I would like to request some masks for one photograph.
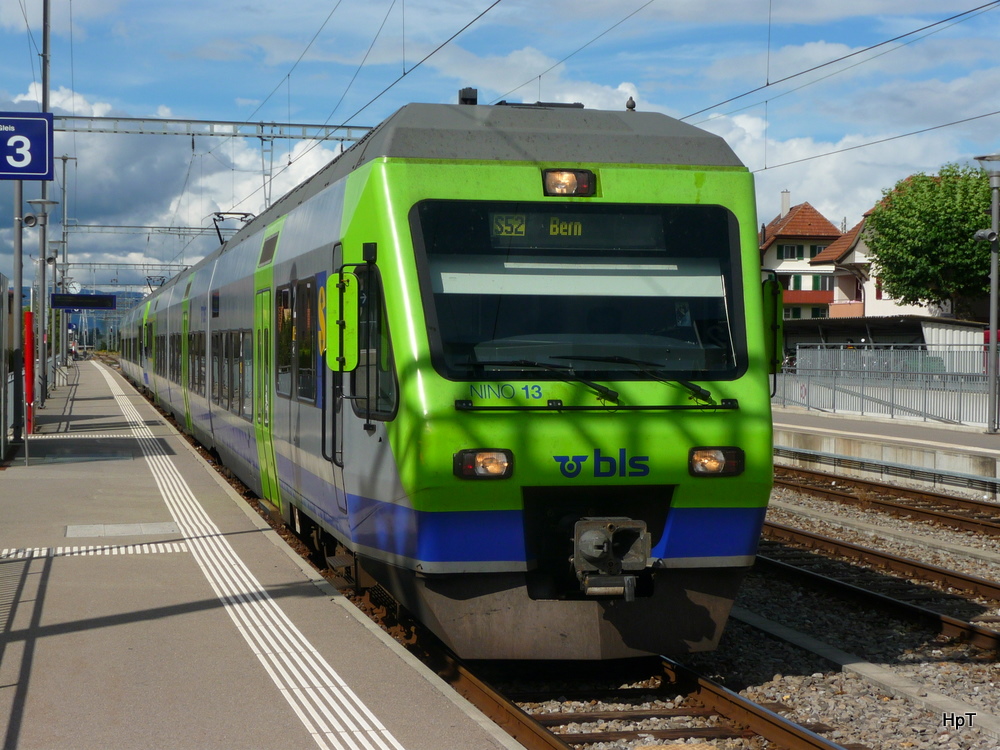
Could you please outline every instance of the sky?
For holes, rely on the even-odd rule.
[[[794,205],[807,201],[838,226],[852,227],[895,182],[917,172],[934,173],[945,163],[975,164],[974,156],[1000,152],[1000,3],[978,0],[679,0],[333,0],[286,4],[253,0],[51,0],[50,109],[58,116],[373,126],[407,102],[457,102],[459,88],[476,87],[481,105],[504,101],[582,102],[587,108],[621,110],[631,95],[640,110],[664,113],[723,136],[755,176],[760,224],[778,215],[784,189]],[[258,213],[265,208],[267,171],[272,201],[315,172],[337,154],[332,142],[274,140],[269,153],[258,138],[55,133],[56,175],[48,196],[58,201],[48,239],[66,238],[72,278],[85,288],[108,285],[112,277],[141,291],[153,264],[192,264],[219,245],[212,218],[216,212]],[[0,111],[40,112],[43,0],[0,0]],[[0,273],[11,278],[13,265],[13,182],[0,182]],[[30,260],[38,255],[38,230],[24,231],[25,283],[34,278]],[[25,182],[25,200],[39,197],[40,183]]]

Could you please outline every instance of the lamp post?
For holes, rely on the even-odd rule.
[[[997,395],[997,338],[998,316],[998,288],[1000,281],[998,277],[998,256],[1000,249],[997,237],[1000,230],[1000,153],[975,157],[988,175],[991,192],[991,228],[986,235],[982,230],[976,233],[977,239],[984,239],[990,242],[991,261],[990,266],[990,302],[989,325],[990,336],[987,374],[988,378],[988,398],[987,433],[994,434],[998,432]]]
[[[50,316],[53,361],[58,360],[60,366],[65,366],[66,362],[65,349],[65,311],[61,309],[57,310],[52,308]],[[65,264],[60,264],[60,247],[65,257],[65,240],[49,240],[49,259],[53,259],[52,266],[52,279],[51,286],[53,293],[66,293],[64,288],[66,269]]]
[[[59,202],[42,198],[29,200],[28,203],[36,207],[36,211],[39,231],[40,281],[39,285],[40,297],[40,304],[37,327],[36,345],[39,351],[39,387],[38,392],[39,408],[44,408],[47,392],[47,357],[45,337],[46,319],[46,282],[45,277],[47,264],[47,222],[49,207],[55,205]]]

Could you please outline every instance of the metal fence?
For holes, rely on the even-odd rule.
[[[798,345],[794,356],[786,359],[784,372],[778,376],[772,403],[779,406],[797,406],[821,411],[981,426],[987,425],[987,353],[982,345],[897,345],[881,347],[859,347],[851,345]]]

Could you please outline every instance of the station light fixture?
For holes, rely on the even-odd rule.
[[[460,451],[454,455],[454,463],[453,467],[455,475],[464,479],[502,479],[512,477],[513,469],[513,452],[505,449],[468,449]]]
[[[546,169],[542,171],[544,192],[545,196],[591,196],[595,194],[596,186],[595,174],[591,170],[571,169]]]
[[[692,448],[689,454],[689,473],[694,476],[735,476],[741,474],[745,467],[745,455],[742,449],[735,447],[700,447]]]

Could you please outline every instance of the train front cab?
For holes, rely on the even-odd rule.
[[[329,279],[328,365],[347,373],[379,347],[359,339],[356,315],[360,270],[378,263],[385,286],[389,327],[398,341],[399,411],[385,426],[405,498],[396,501],[396,522],[406,517],[406,545],[369,555],[364,565],[458,653],[470,658],[606,658],[714,649],[743,576],[752,562],[771,484],[771,434],[766,352],[773,323],[764,321],[751,180],[745,169],[672,170],[614,165],[574,165],[571,178],[594,186],[587,198],[538,190],[545,177],[537,165],[449,165],[444,179],[438,166],[387,162],[368,174],[366,190],[383,197],[398,245],[380,238],[377,262],[372,235],[345,237],[345,247],[368,246],[369,257],[341,268]],[[482,200],[475,187],[488,184],[495,199]]]

